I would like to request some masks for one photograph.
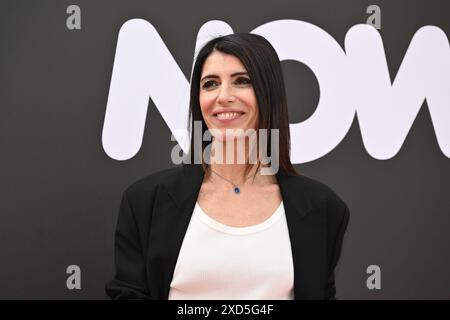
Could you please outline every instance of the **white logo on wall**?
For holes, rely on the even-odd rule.
[[[381,160],[390,159],[397,154],[405,140],[423,103],[426,99],[437,141],[440,149],[446,157],[450,158],[450,49],[447,35],[437,26],[424,26],[414,34],[395,78],[391,81],[381,36],[374,27],[362,24],[351,27],[345,36],[345,50],[324,30],[310,23],[294,20],[277,20],[257,27],[252,33],[264,36],[275,48],[281,60],[292,60],[301,62],[308,66],[316,76],[320,89],[320,99],[315,111],[309,118],[299,123],[291,123],[291,159],[294,164],[309,162],[324,156],[331,151],[343,140],[351,126],[356,114],[365,148],[373,158]],[[175,138],[186,153],[189,149],[189,136],[186,130],[189,99],[189,83],[155,28],[147,21],[140,19],[132,19],[123,24],[119,33],[102,135],[103,148],[110,157],[117,160],[131,159],[141,149],[149,97],[153,101]],[[232,27],[221,21],[209,21],[202,26],[197,35],[195,53],[212,37],[233,33]]]

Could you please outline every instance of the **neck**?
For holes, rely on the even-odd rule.
[[[213,171],[217,173],[222,177],[231,181],[237,185],[242,185],[248,180],[248,177],[252,177],[256,169],[256,165],[252,166],[246,176],[245,172],[246,168],[250,165],[238,164],[217,164],[211,163],[210,168]],[[255,181],[256,179],[259,177],[255,177]]]
[[[249,161],[249,143],[245,143],[245,152],[239,156],[239,152],[238,143],[234,142],[234,148],[230,148],[225,141],[213,141],[210,159],[210,169],[221,176],[237,185],[242,185],[249,181],[256,184],[272,183],[275,178],[275,176],[261,175],[260,170],[262,166],[261,164],[258,170],[258,161]]]

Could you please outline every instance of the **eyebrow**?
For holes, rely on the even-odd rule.
[[[201,83],[204,79],[211,78],[219,78],[219,76],[214,74],[210,74],[205,76],[200,80]],[[234,77],[240,75],[247,75],[248,77],[248,73],[246,72],[236,72],[232,74],[231,73],[231,77]]]

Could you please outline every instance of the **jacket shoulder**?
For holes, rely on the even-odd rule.
[[[316,207],[326,205],[328,213],[334,215],[338,215],[337,219],[342,219],[344,215],[348,215],[348,208],[347,204],[339,194],[331,187],[325,183],[314,178],[309,177],[301,174],[302,175],[294,176],[290,179],[293,179],[296,186],[297,184],[297,189],[309,200],[312,205],[312,207]]]
[[[341,250],[339,247],[336,251],[335,246],[341,246],[341,242],[350,220],[350,212],[347,204],[337,192],[328,185],[320,181],[311,178],[305,177],[312,189],[317,194],[321,194],[320,203],[326,210],[327,231],[329,240],[333,239],[333,242],[329,241],[329,252],[335,251],[331,254],[335,254]],[[334,250],[330,248],[334,246]]]
[[[184,170],[183,166],[176,166],[178,167],[169,168],[157,171],[146,175],[140,178],[132,183],[126,188],[124,192],[130,200],[135,201],[140,201],[144,199],[150,200],[150,198],[161,184],[170,182],[178,178],[182,174]]]

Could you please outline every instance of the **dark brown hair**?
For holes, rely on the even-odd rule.
[[[279,170],[290,175],[299,175],[290,160],[290,135],[286,93],[280,60],[273,46],[263,37],[255,34],[245,33],[237,33],[214,38],[204,45],[197,54],[191,77],[189,117],[189,126],[191,130],[190,159],[190,163],[195,163],[194,142],[196,138],[192,131],[194,127],[194,121],[202,121],[202,137],[207,128],[201,112],[199,97],[201,74],[203,65],[207,57],[215,50],[237,57],[242,63],[249,75],[255,94],[259,110],[259,129],[267,129],[267,153],[272,155],[270,143],[271,139],[271,129],[279,129]],[[204,163],[203,157],[200,157],[203,167],[207,172],[208,165]],[[202,154],[208,142],[202,140]]]

